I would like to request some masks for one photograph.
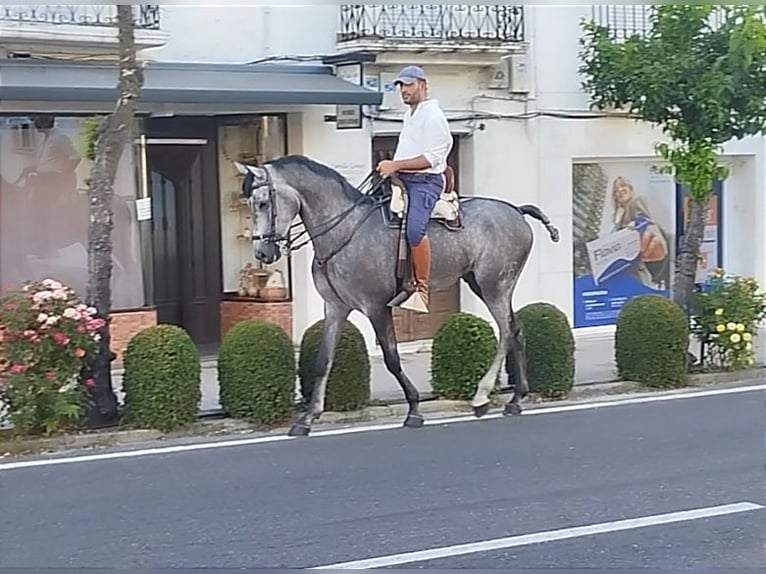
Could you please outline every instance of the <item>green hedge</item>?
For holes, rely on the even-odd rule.
[[[343,325],[340,339],[336,348],[334,360],[327,384],[325,396],[325,411],[345,412],[360,409],[368,404],[371,392],[371,368],[369,355],[363,335],[352,322],[346,320]],[[312,325],[305,331],[301,341],[298,370],[300,381],[301,393],[305,402],[310,400],[313,389],[313,369],[321,341],[324,320],[320,320]]]
[[[269,426],[285,422],[294,411],[294,402],[296,371],[294,348],[291,340],[284,330],[274,324],[258,320],[246,320],[236,324],[227,332],[222,342],[218,358],[219,400],[222,408],[229,416]]]
[[[536,302],[524,306],[516,314],[524,333],[527,368],[527,376],[531,392],[537,393],[546,398],[553,399],[566,398],[573,388],[575,375],[575,343],[570,324],[565,313],[554,305],[544,302]],[[515,361],[511,350],[506,360],[506,369],[510,382],[515,381]]]
[[[614,345],[616,366],[621,379],[640,382],[652,387],[664,388],[684,386],[687,378],[689,326],[685,315],[680,307],[675,302],[659,295],[649,294],[634,297],[623,306],[617,320]]]
[[[123,384],[126,421],[142,428],[151,428],[163,431],[172,431],[197,421],[201,392],[201,369],[199,355],[195,345],[186,331],[176,325],[160,324],[140,331],[129,341],[124,356],[124,369]]]
[[[484,319],[472,314],[461,312],[451,315],[437,330],[433,339],[431,361],[432,389],[437,396],[444,399],[459,400],[468,400],[474,396],[477,384],[489,368],[496,353],[497,339],[491,325]]]

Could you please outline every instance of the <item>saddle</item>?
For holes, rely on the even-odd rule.
[[[455,179],[453,169],[448,165],[444,173],[445,179],[445,184],[440,197],[437,201],[431,213],[430,219],[438,221],[451,231],[456,231],[462,228],[462,224],[460,216],[460,198],[455,189]],[[400,179],[395,175],[390,178],[391,197],[389,205],[389,210],[394,217],[392,222],[397,228],[406,211],[406,188]]]

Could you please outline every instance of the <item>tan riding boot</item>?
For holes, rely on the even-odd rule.
[[[421,313],[429,313],[429,290],[430,268],[430,243],[429,239],[426,235],[417,246],[411,248],[415,285],[415,291],[405,302],[401,304],[401,308]]]

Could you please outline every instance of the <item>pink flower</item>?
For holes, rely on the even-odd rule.
[[[14,364],[9,369],[12,374],[20,374],[24,373],[27,369],[26,365],[18,364]]]
[[[60,332],[56,332],[53,336],[54,341],[58,344],[63,346],[67,345],[70,341],[70,340],[67,336]]]
[[[87,378],[84,383],[86,387],[91,388],[92,388],[95,386],[95,382],[93,378]]]
[[[74,352],[74,354],[77,358],[81,358],[85,356],[86,352],[86,351],[81,348],[76,348]]]
[[[105,320],[98,318],[100,319],[91,319],[87,321],[86,326],[87,330],[95,331],[101,329],[105,324]]]
[[[51,371],[50,371],[46,373],[46,377],[51,380],[55,380],[56,378],[56,373]]]
[[[9,303],[5,305],[5,309],[10,312],[15,311],[16,308],[14,304]]]

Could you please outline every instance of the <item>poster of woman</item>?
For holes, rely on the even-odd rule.
[[[573,208],[574,328],[614,324],[621,307],[634,296],[645,293],[655,293],[669,297],[673,258],[675,226],[675,185],[670,177],[657,173],[652,164],[644,162],[604,162],[598,163],[577,163],[573,165]]]

